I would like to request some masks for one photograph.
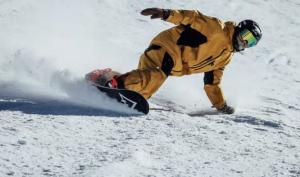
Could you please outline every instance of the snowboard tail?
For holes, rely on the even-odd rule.
[[[149,110],[149,105],[145,98],[138,93],[130,90],[122,89],[113,89],[111,88],[98,85],[95,85],[99,91],[106,93],[109,97],[114,99],[121,103],[126,105],[131,109],[132,109],[136,110],[145,114],[148,114]]]
[[[114,87],[110,88],[109,85],[111,84],[105,84],[107,83],[111,83],[110,81],[115,77],[113,76],[120,74],[111,70],[110,68],[105,68],[107,69],[98,69],[91,72],[85,75],[85,79],[91,83],[93,85],[100,91],[107,94],[107,96],[114,99],[120,103],[127,105],[130,109],[133,109],[143,113],[146,114],[149,112],[149,105],[147,101],[143,96],[136,92],[131,90],[124,89],[120,89],[116,87]]]

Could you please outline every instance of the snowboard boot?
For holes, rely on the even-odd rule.
[[[120,73],[113,71],[109,68],[105,68],[107,69],[100,70],[98,69],[93,71],[85,75],[86,80],[90,81],[96,84],[97,85],[99,85],[111,88],[118,88],[118,84],[117,77],[121,75]]]

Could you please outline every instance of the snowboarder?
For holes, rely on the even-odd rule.
[[[141,56],[137,69],[124,74],[116,73],[110,69],[102,70],[96,70],[88,75],[89,79],[96,81],[100,84],[114,88],[123,88],[135,91],[141,94],[146,99],[150,98],[152,94],[156,92],[166,79],[170,76],[179,76],[188,75],[196,73],[204,73],[204,89],[213,106],[219,111],[228,114],[234,113],[234,108],[228,105],[225,100],[220,84],[225,67],[230,61],[234,53],[256,45],[262,36],[261,30],[258,24],[252,20],[246,20],[242,21],[236,25],[235,23],[230,21],[224,22],[216,18],[204,15],[198,11],[182,10],[176,10],[156,8],[146,8],[141,13],[142,15],[149,16],[153,19],[159,18],[168,22],[175,24],[176,26],[160,33],[152,40],[149,46]]]

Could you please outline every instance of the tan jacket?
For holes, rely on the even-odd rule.
[[[174,67],[170,75],[181,76],[196,73],[205,73],[205,84],[204,88],[210,100],[215,107],[219,109],[223,107],[225,103],[225,101],[220,84],[224,68],[230,61],[234,51],[232,44],[232,37],[234,32],[235,24],[232,22],[223,22],[216,18],[203,15],[199,11],[179,10],[171,10],[170,16],[165,20],[167,21],[176,24],[177,26],[162,32],[153,39],[151,43],[163,47],[172,57],[174,61]]]

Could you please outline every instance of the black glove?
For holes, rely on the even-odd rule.
[[[171,10],[167,9],[155,8],[148,8],[141,11],[141,13],[142,15],[147,16],[151,15],[151,19],[161,18],[161,19],[165,20],[169,17]]]
[[[233,114],[235,111],[233,107],[229,106],[225,103],[225,105],[220,109],[218,109],[218,111],[226,114]]]

